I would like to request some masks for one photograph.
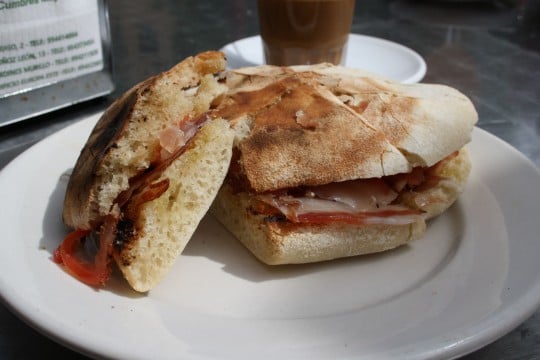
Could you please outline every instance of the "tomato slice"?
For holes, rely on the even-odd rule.
[[[96,286],[103,286],[109,278],[111,273],[111,267],[108,261],[104,260],[107,256],[108,248],[101,242],[99,253],[96,255],[94,263],[90,263],[76,254],[81,246],[81,240],[92,232],[88,230],[76,230],[71,232],[66,236],[61,244],[54,253],[53,260],[59,264],[63,264],[69,273],[79,280],[89,285]]]
[[[421,216],[421,212],[419,210],[386,210],[359,212],[343,212],[321,213],[307,213],[299,214],[294,218],[287,217],[290,221],[298,223],[319,224],[343,223],[361,225],[375,224],[398,225],[410,224],[418,220]]]

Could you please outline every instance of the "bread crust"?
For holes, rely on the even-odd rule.
[[[121,135],[129,118],[137,98],[137,87],[134,87],[113,103],[105,112],[95,126],[80,154],[78,159],[71,173],[64,199],[63,212],[64,223],[68,226],[79,229],[90,230],[101,220],[97,205],[99,176],[97,171],[110,150]]]

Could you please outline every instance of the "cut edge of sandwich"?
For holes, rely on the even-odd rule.
[[[160,133],[168,127],[173,126],[187,116],[194,118],[208,111],[211,102],[227,89],[217,81],[216,75],[225,69],[225,59],[223,54],[218,52],[206,52],[195,56],[187,58],[169,70],[146,80],[129,89],[108,108],[95,126],[72,172],[64,201],[63,219],[65,224],[73,228],[90,229],[105,216],[109,214],[118,195],[129,188],[129,180],[148,169],[158,155]]]
[[[297,264],[324,261],[353,256],[382,252],[405,245],[424,236],[428,220],[439,215],[449,208],[463,191],[471,169],[471,163],[467,148],[463,147],[458,153],[448,157],[437,166],[435,175],[442,179],[434,186],[429,187],[415,196],[405,196],[398,199],[398,203],[420,211],[424,214],[412,223],[393,225],[383,224],[372,224],[364,225],[341,223],[313,224],[291,223],[285,220],[252,212],[253,195],[246,192],[237,192],[225,181],[210,211],[225,227],[234,236],[263,263],[270,265]]]
[[[125,278],[135,291],[147,292],[161,281],[185,246],[208,209],[224,179],[230,163],[234,133],[228,121],[208,115],[212,102],[226,90],[219,77],[226,64],[223,53],[210,51],[187,58],[172,68],[133,87],[116,100],[106,111],[97,123],[81,153],[70,178],[64,200],[63,220],[66,225],[75,229],[92,231],[100,235],[111,230],[107,222],[114,218],[114,246],[111,254]],[[187,126],[179,137],[186,135],[185,145],[169,144],[170,148],[165,149],[164,137],[172,128],[173,140],[180,123]],[[143,186],[134,186],[141,178]]]
[[[122,250],[114,252],[115,259],[125,278],[134,289],[140,292],[147,292],[160,282],[187,244],[216,196],[228,169],[232,151],[232,142],[234,134],[226,120],[216,118],[204,126],[195,137],[193,142],[183,155],[177,159],[166,169],[158,180],[169,179],[168,189],[158,198],[143,205],[132,229],[133,238],[128,240]]]

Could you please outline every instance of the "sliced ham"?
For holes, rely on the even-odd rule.
[[[356,211],[359,211],[384,206],[389,204],[397,198],[398,193],[394,191],[381,179],[363,179],[329,184],[315,187],[308,188],[308,192],[317,198],[324,199],[346,204]]]
[[[179,126],[173,125],[166,128],[160,132],[159,136],[159,140],[162,152],[161,153],[161,158],[166,158],[171,156],[175,151],[177,149],[185,145],[186,141],[186,137],[184,131],[182,131]]]
[[[161,149],[161,160],[167,159],[174,155],[177,151],[185,146],[191,138],[193,138],[202,125],[209,119],[207,113],[202,116],[192,119],[186,116],[181,120],[168,126],[168,127],[161,131],[159,135],[159,141]]]
[[[375,206],[368,208],[364,207],[360,209],[338,200],[322,199],[310,197],[295,197],[287,195],[274,195],[266,194],[257,196],[257,199],[277,209],[290,221],[294,223],[300,223],[321,224],[337,222],[359,224],[376,224],[399,225],[414,223],[420,219],[423,214],[419,211],[410,209],[404,206],[388,205],[379,208]]]
[[[445,180],[435,175],[433,170],[438,164],[430,168],[415,167],[410,173],[393,175],[381,178],[361,179],[302,188],[292,189],[285,191],[255,195],[255,199],[264,203],[285,216],[290,222],[297,223],[324,224],[336,222],[358,224],[375,224],[400,225],[413,223],[422,218],[423,212],[417,209],[425,205],[428,200],[423,197],[423,191],[418,192],[414,189],[425,189]],[[398,199],[410,199],[406,203],[415,203],[418,208],[412,209],[405,205],[397,205]]]

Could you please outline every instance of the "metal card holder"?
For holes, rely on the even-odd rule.
[[[107,6],[107,0],[93,0],[97,3],[99,35],[101,43],[102,67],[94,71],[88,70],[83,74],[61,79],[42,82],[20,89],[20,82],[12,82],[15,86],[19,83],[19,87],[12,92],[0,91],[0,127],[27,119],[78,103],[109,94],[114,90],[112,71],[111,40]],[[25,56],[31,56],[34,60],[37,56],[50,57],[49,61],[45,62],[52,69],[60,67],[64,60],[68,62],[73,59],[77,60],[84,55],[76,55],[76,45],[68,45],[56,47],[56,55],[50,51],[40,51],[39,46],[34,43],[30,45],[32,52]],[[0,74],[2,69],[2,61],[9,61],[9,47],[18,47],[15,43],[7,46],[4,41],[0,46],[4,46],[4,52],[0,51]],[[32,70],[23,66],[18,68],[14,73],[24,73],[27,69]],[[65,38],[60,38],[58,44],[66,44]],[[62,58],[57,55],[65,51],[67,55]],[[11,85],[4,80],[4,87]],[[0,23],[0,32],[4,26]],[[70,69],[63,68],[62,73]],[[4,72],[9,78],[10,72]],[[55,0],[59,1],[74,1],[72,0]],[[74,6],[71,2],[67,7]],[[80,69],[84,64],[78,65]],[[45,43],[50,39],[45,38]],[[53,35],[52,40],[56,41]],[[25,45],[21,43],[21,48]]]

